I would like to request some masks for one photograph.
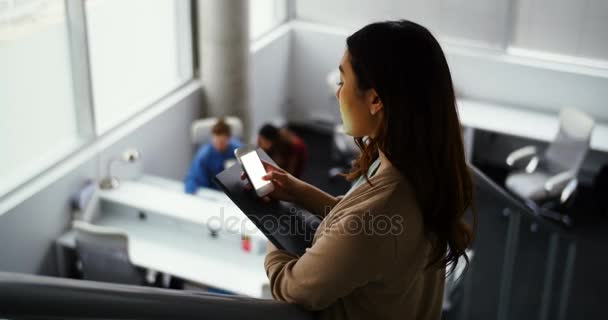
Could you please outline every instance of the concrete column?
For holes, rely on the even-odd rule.
[[[233,115],[242,119],[244,127],[244,141],[249,141],[248,133],[250,132],[251,120],[249,113],[249,83],[248,79],[249,67],[249,0],[198,0],[199,48],[200,74],[206,97],[208,116],[224,116]]]

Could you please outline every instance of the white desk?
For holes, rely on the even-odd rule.
[[[265,237],[245,215],[226,195],[218,191],[210,189],[200,189],[196,196],[185,194],[184,192],[151,184],[145,179],[141,181],[122,181],[120,187],[114,190],[99,190],[99,200],[120,204],[143,211],[157,213],[204,226],[217,224],[218,220],[222,222],[221,229],[229,232],[246,234],[254,238],[264,240]],[[228,221],[232,223],[223,223]]]
[[[137,266],[176,276],[189,281],[230,291],[235,293],[259,298],[268,297],[268,280],[263,266],[264,256],[259,245],[254,247],[251,253],[241,250],[240,228],[232,226],[222,227],[216,238],[212,237],[206,226],[208,221],[223,212],[225,216],[249,221],[241,211],[222,193],[212,190],[202,190],[202,196],[192,196],[183,194],[181,189],[164,188],[150,183],[155,181],[153,177],[143,179],[139,182],[123,181],[118,189],[110,191],[99,191],[97,200],[101,205],[93,206],[98,210],[92,223],[96,225],[110,227],[123,231],[128,235],[129,255],[130,261]],[[57,247],[59,270],[66,270],[66,266],[61,264],[67,260],[64,250],[75,248],[75,232],[71,229],[57,240]],[[253,242],[263,243],[265,248],[266,238],[258,231],[251,234]],[[169,186],[181,183],[159,180]],[[139,212],[146,212],[146,219],[140,219]],[[219,207],[225,208],[221,212]]]
[[[465,99],[458,99],[458,107],[460,120],[463,126],[470,128],[484,130],[542,141],[549,142],[553,140],[557,134],[558,130],[559,122],[558,116],[524,109],[511,108],[495,104]],[[604,152],[608,152],[608,123],[596,123],[590,142],[591,149]],[[472,139],[468,143],[472,143]]]

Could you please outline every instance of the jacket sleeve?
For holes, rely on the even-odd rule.
[[[357,288],[381,279],[383,269],[390,263],[394,262],[392,247],[381,248],[387,246],[392,246],[391,237],[386,235],[372,234],[354,226],[362,221],[356,216],[347,216],[327,227],[323,230],[323,234],[299,259],[282,250],[276,250],[268,253],[265,260],[265,268],[270,281],[270,286],[273,297],[278,300],[297,304],[309,310],[318,310],[323,309],[342,297],[347,295]]]
[[[189,171],[184,180],[185,192],[191,194],[196,193],[197,189],[201,187],[209,187],[211,184],[208,176],[206,172],[207,171],[205,166],[208,160],[208,155],[207,148],[203,147],[196,155],[193,160],[190,167]]]
[[[230,141],[231,145],[231,148],[233,151],[238,148],[244,145],[242,143],[238,138],[232,137]]]

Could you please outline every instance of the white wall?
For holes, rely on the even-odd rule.
[[[474,53],[469,50],[460,50],[447,46],[446,50],[449,64],[457,91],[463,96],[475,99],[492,101],[523,108],[536,109],[542,111],[556,114],[564,107],[574,107],[586,112],[599,121],[608,121],[608,73],[594,72],[590,69],[566,67],[531,59],[515,58],[506,55],[493,53],[482,54]]]
[[[506,21],[508,10],[509,0],[373,0],[334,0],[330,1],[318,0],[296,0],[296,15],[298,20],[345,28],[353,31],[368,23],[382,20],[407,19],[420,23],[441,37],[459,39],[465,39],[483,46],[493,47],[501,46],[504,41],[507,26]]]
[[[600,0],[573,1],[568,0],[520,0],[517,9],[517,22],[514,31],[514,42],[515,46],[554,52],[569,55],[608,60],[608,1]]]
[[[252,123],[250,136],[255,142],[259,128],[265,123],[270,122],[280,125],[284,122],[287,109],[286,107],[289,93],[289,78],[290,64],[294,60],[290,58],[291,47],[291,31],[288,26],[283,25],[269,34],[254,42],[250,50],[250,71],[249,75],[250,89],[250,117]]]
[[[70,219],[69,198],[74,191],[78,190],[86,179],[95,178],[98,174],[98,162],[103,164],[110,156],[119,154],[127,147],[136,146],[142,154],[142,163],[146,173],[158,175],[181,180],[189,165],[193,151],[190,141],[189,128],[192,120],[199,117],[202,99],[198,90],[177,103],[169,109],[110,146],[94,157],[84,162],[46,187],[4,214],[0,215],[0,270],[6,271],[52,275],[56,274],[54,250],[53,245],[55,239],[67,230]]]
[[[341,122],[340,115],[335,96],[326,83],[326,77],[328,73],[337,69],[341,58],[344,52],[346,35],[340,31],[336,31],[330,28],[319,27],[311,24],[292,23],[292,53],[290,61],[291,65],[289,77],[289,94],[290,100],[288,119],[293,122],[309,122],[319,120]]]
[[[501,49],[511,45],[517,47],[579,57],[608,60],[608,3],[604,0],[589,0],[583,1],[567,0],[385,0],[296,0],[296,15],[299,20],[352,29],[374,21],[393,19],[407,19],[420,23],[430,29],[440,38],[466,42],[478,46]]]
[[[555,63],[546,63],[528,58],[515,58],[489,50],[463,48],[443,45],[458,94],[468,98],[497,102],[517,107],[533,109],[557,114],[563,106],[572,106],[587,112],[599,121],[608,121],[608,76],[590,69],[586,69],[560,66]],[[294,22],[290,80],[290,120],[301,122],[313,121],[318,118],[327,118],[332,116],[333,109],[332,96],[325,84],[325,78],[328,72],[336,69],[340,58],[345,48],[345,40],[350,31],[346,29],[327,27],[318,24]]]

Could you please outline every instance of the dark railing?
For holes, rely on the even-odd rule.
[[[513,196],[476,168],[471,166],[476,189],[475,202],[479,219],[479,224],[474,245],[474,258],[464,277],[460,298],[453,310],[446,315],[446,319],[542,319],[565,319],[567,315],[569,299],[577,248],[575,238],[561,224],[546,219],[524,203]]]
[[[10,273],[0,273],[0,319],[150,319],[282,319],[305,320],[313,319],[313,315],[295,306],[271,300],[259,299],[245,297],[163,289],[48,277]]]
[[[491,194],[495,198],[500,199],[499,201],[507,210],[516,211],[524,215],[529,219],[533,220],[545,229],[550,231],[559,233],[568,237],[568,230],[563,227],[563,225],[555,222],[560,219],[552,221],[545,219],[522,201],[516,198],[482,172],[477,168],[471,165],[469,167],[473,175],[476,188]]]

